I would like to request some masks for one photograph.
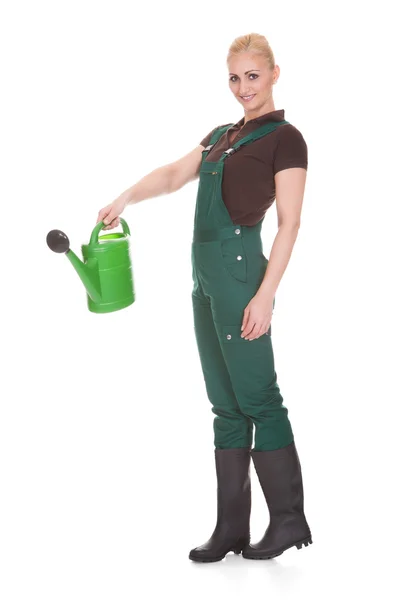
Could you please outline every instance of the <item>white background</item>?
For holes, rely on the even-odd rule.
[[[1,10],[1,59],[2,367],[0,435],[0,595],[2,599],[119,600],[172,596],[180,598],[348,598],[378,593],[387,599],[397,597],[399,439],[398,260],[399,159],[397,29],[391,2],[197,2],[3,2]],[[192,324],[190,249],[197,181],[172,194],[145,201],[123,212],[132,232],[131,247],[137,300],[131,307],[105,316],[88,312],[85,290],[66,257],[50,252],[45,237],[51,228],[65,231],[76,254],[89,239],[100,209],[149,172],[188,153],[217,125],[240,120],[244,112],[229,91],[226,55],[233,38],[253,31],[267,36],[282,72],[274,91],[275,105],[302,133],[308,145],[309,165],[301,227],[289,265],[277,292],[272,328],[278,381],[289,412],[303,469],[306,512],[315,543],[299,552],[295,547],[272,561],[250,561],[230,553],[220,564],[193,564],[188,558],[189,550],[210,537],[217,517],[211,406],[206,396]],[[268,523],[267,509],[253,468],[252,540],[258,541]],[[262,232],[267,257],[277,229],[275,204],[267,213]]]

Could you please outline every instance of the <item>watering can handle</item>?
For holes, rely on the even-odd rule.
[[[90,240],[90,244],[96,244],[98,241],[98,236],[101,230],[105,225],[103,221],[100,221],[95,227],[92,232]],[[126,221],[121,216],[120,218],[120,222],[122,226],[124,234],[127,235],[131,235],[129,227]]]

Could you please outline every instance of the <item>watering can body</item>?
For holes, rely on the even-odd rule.
[[[135,300],[135,291],[129,241],[130,231],[125,219],[120,218],[124,233],[112,233],[99,236],[100,231],[104,226],[104,222],[99,222],[93,230],[89,243],[81,245],[83,261],[69,248],[69,240],[62,231],[54,230],[48,233],[47,242],[50,248],[57,252],[64,252],[78,274],[86,289],[87,295],[87,306],[90,311],[96,313],[106,313],[116,311],[130,306]]]

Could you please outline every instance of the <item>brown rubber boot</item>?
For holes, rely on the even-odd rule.
[[[189,558],[194,561],[203,562],[212,562],[222,560],[230,550],[238,554],[250,542],[251,489],[249,472],[250,462],[250,447],[244,448],[215,449],[215,460],[217,479],[217,521],[214,531],[208,541],[190,551]]]
[[[300,463],[294,441],[291,444],[278,450],[250,452],[268,507],[270,515],[270,523],[261,541],[254,544],[248,544],[243,550],[242,554],[244,558],[253,559],[267,559],[275,557],[294,546],[301,550],[303,544],[307,546],[312,543],[311,532],[304,514],[303,483]]]

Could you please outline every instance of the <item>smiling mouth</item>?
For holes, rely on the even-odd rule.
[[[250,101],[256,94],[253,94],[249,96],[240,96],[241,98],[242,99],[246,101]]]

